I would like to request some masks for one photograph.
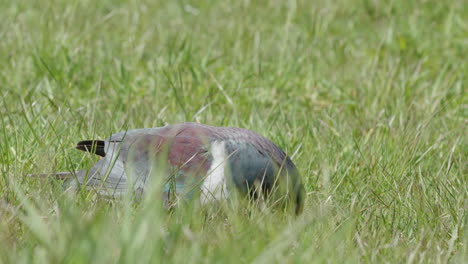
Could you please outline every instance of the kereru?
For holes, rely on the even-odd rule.
[[[163,127],[135,129],[114,134],[105,140],[88,140],[79,142],[75,148],[92,153],[103,157],[89,169],[72,172],[53,173],[58,178],[67,179],[69,186],[84,186],[95,189],[101,194],[106,196],[117,197],[127,192],[130,185],[135,193],[141,194],[148,185],[153,175],[165,175],[162,202],[169,207],[171,203],[170,197],[189,199],[197,195],[202,203],[229,198],[234,192],[253,197],[274,197],[293,205],[297,214],[303,210],[304,190],[298,170],[289,157],[271,141],[250,130],[232,127],[217,127],[194,123],[182,123]]]

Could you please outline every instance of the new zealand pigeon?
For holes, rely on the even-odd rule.
[[[303,210],[304,190],[297,168],[287,155],[271,141],[250,130],[232,127],[217,127],[194,123],[182,123],[163,127],[135,129],[114,134],[105,140],[88,140],[79,142],[75,148],[102,156],[100,160],[89,169],[71,172],[54,173],[57,178],[68,179],[68,184],[96,189],[102,195],[116,197],[126,193],[130,185],[135,193],[142,193],[153,175],[165,175],[162,202],[169,207],[171,203],[170,197],[191,198],[195,195],[204,203],[228,198],[234,192],[254,198],[263,197],[274,197],[293,205],[297,214]]]

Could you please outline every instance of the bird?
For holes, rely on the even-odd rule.
[[[197,123],[186,122],[161,127],[132,129],[113,134],[104,140],[85,140],[77,142],[76,149],[97,155],[102,158],[89,168],[72,172],[60,172],[49,174],[66,181],[68,186],[75,188],[84,187],[97,190],[103,196],[116,198],[130,191],[141,195],[152,181],[152,177],[164,177],[161,200],[165,207],[170,207],[180,200],[189,200],[197,196],[202,204],[218,201],[229,200],[232,195],[239,195],[254,199],[275,197],[282,204],[291,205],[296,214],[300,214],[303,209],[305,191],[299,171],[288,155],[270,140],[250,130],[234,127],[218,127]]]

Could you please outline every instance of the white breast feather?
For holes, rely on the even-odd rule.
[[[211,201],[220,200],[229,196],[226,183],[225,172],[226,165],[228,161],[228,158],[226,154],[225,142],[221,141],[216,141],[212,143],[211,149],[211,153],[213,158],[212,163],[205,179],[201,187],[201,201],[203,205]]]

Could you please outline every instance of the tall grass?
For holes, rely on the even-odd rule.
[[[356,262],[465,263],[468,259],[467,213],[468,209],[467,144],[466,138],[467,108],[468,15],[464,1],[404,1],[324,1],[248,1],[109,1],[35,1],[0,1],[0,218],[0,261],[7,263],[146,263],[197,263],[204,262],[227,263],[351,263]],[[251,129],[273,140],[292,156],[303,177],[307,192],[305,212],[298,217],[272,212],[251,211],[235,207],[221,211],[186,207],[170,212],[163,211],[160,199],[154,194],[137,206],[127,200],[107,202],[86,191],[75,194],[64,192],[58,181],[27,179],[25,174],[76,170],[90,165],[97,159],[72,148],[78,140],[103,137],[130,128],[155,127],[185,121],[194,121],[220,126],[236,126]]]

